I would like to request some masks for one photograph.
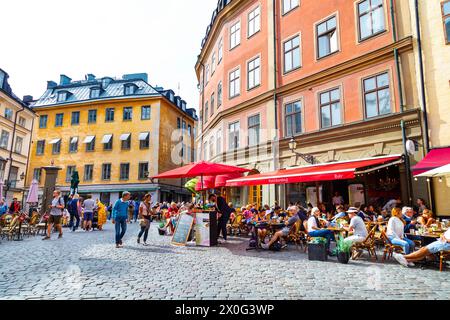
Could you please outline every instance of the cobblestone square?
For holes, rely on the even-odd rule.
[[[129,225],[123,249],[115,249],[113,225],[108,223],[103,231],[70,233],[66,228],[63,239],[58,240],[54,233],[52,240],[44,242],[40,237],[28,238],[20,242],[3,241],[0,245],[0,299],[100,299],[107,300],[114,299],[139,300],[143,299],[172,300],[232,299],[236,300],[263,299],[383,299],[387,300],[410,299],[450,299],[449,273],[430,269],[413,268],[405,269],[393,261],[383,263],[369,261],[365,258],[347,265],[340,264],[333,258],[328,262],[310,262],[306,255],[293,246],[282,252],[246,251],[248,238],[233,238],[226,244],[215,248],[193,247],[180,248],[170,245],[171,238],[158,235],[156,223],[152,225],[149,237],[150,246],[145,247],[136,243],[138,224]]]

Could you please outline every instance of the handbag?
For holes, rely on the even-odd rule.
[[[139,223],[141,227],[146,227],[147,226],[147,222],[145,218],[141,218]]]

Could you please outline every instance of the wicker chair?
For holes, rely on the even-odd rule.
[[[389,239],[385,231],[383,230],[381,233],[381,238],[383,239],[385,247],[383,253],[383,258],[382,260],[383,262],[392,258],[394,252],[395,253],[403,253],[403,247],[396,245],[392,244],[392,243]]]
[[[450,260],[450,251],[441,251],[439,257],[440,255],[440,272],[442,272],[444,270],[445,262],[449,260]]]
[[[15,234],[18,232],[19,228],[19,216],[14,216],[8,226],[3,227],[2,230],[2,238],[6,237],[8,241],[9,240],[12,240]]]
[[[376,251],[375,238],[375,233],[377,229],[377,225],[373,227],[372,227],[364,241],[359,243],[354,243],[352,247],[352,259],[355,260],[360,256],[356,253],[358,253],[362,250],[367,250],[369,257],[374,257],[376,261],[378,259]]]
[[[239,235],[242,233],[243,229],[243,215],[238,213],[230,226],[230,234],[235,235]]]
[[[301,231],[301,221],[297,221],[292,228],[287,238],[286,237],[287,241],[294,243],[296,246],[297,250],[298,250],[300,246],[305,254],[307,250],[307,235],[305,232]]]

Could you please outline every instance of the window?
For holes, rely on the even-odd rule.
[[[365,109],[367,118],[375,117],[380,115],[389,114],[391,111],[391,104],[389,84],[389,77],[388,73],[385,73],[363,80]]]
[[[132,107],[125,107],[123,110],[123,120],[126,121],[131,121],[132,119]]]
[[[123,134],[121,137],[121,149],[124,150],[130,150],[131,148],[131,134]]]
[[[222,92],[223,88],[222,86],[222,82],[219,82],[217,92],[217,105],[219,108],[222,104],[222,95],[223,97]]]
[[[88,123],[91,124],[92,124],[97,122],[97,110],[89,110],[88,113]]]
[[[203,160],[206,161],[207,159],[208,151],[207,153],[208,143],[206,142],[204,143],[204,147],[203,154],[204,152],[203,156]]]
[[[26,119],[23,117],[19,117],[19,119],[18,124],[23,127],[26,127]]]
[[[39,119],[39,128],[42,129],[47,128],[48,115],[41,115]]]
[[[342,124],[342,116],[340,96],[340,88],[325,92],[320,94],[319,103],[320,103],[321,121],[321,127],[326,128],[336,126]]]
[[[111,151],[113,148],[113,135],[111,134],[104,136],[102,141],[103,145],[103,150],[106,151]]]
[[[240,21],[237,21],[230,29],[230,50],[234,48],[240,44],[240,36],[241,38],[240,31]]]
[[[211,64],[211,75],[213,75],[215,71],[216,63],[216,58],[215,51],[212,55]]]
[[[248,72],[248,77],[247,75],[248,82],[247,86],[249,90],[254,88],[260,85],[261,81],[261,80],[260,57],[258,57],[253,60],[249,61],[247,66]]]
[[[18,177],[19,168],[14,166],[12,166],[10,167],[9,180],[11,184],[11,188],[15,188],[17,187]]]
[[[217,132],[216,139],[216,154],[221,154],[222,152],[222,131],[220,128]]]
[[[300,51],[300,38],[301,37],[297,36],[285,42],[284,43],[283,48],[284,46],[284,73],[287,73],[300,67],[301,66]]]
[[[213,135],[210,139],[209,144],[209,160],[211,160],[214,156],[214,147],[215,139]]]
[[[283,11],[282,9],[283,15],[289,12],[299,6],[299,0],[283,0]]]
[[[86,152],[90,152],[95,151],[95,141],[96,143],[95,135],[94,137],[90,137],[91,142],[86,143]]]
[[[136,90],[136,85],[132,84],[128,84],[124,86],[124,95],[131,95],[135,94]]]
[[[209,65],[210,64],[206,65],[205,74],[205,87],[209,82],[209,75],[210,69]]]
[[[177,129],[180,129],[181,127],[181,119],[179,118],[177,118]]]
[[[63,126],[63,120],[64,114],[60,113],[61,114],[56,114],[55,123],[55,127],[59,127]]]
[[[148,132],[142,132],[144,133],[140,133],[139,137],[140,145],[140,149],[149,149],[150,145],[150,133]]]
[[[384,31],[385,31],[385,17],[383,5],[383,0],[365,0],[358,3],[359,31],[359,40],[361,41],[371,37]]]
[[[8,149],[9,139],[9,132],[4,130],[3,129],[0,138],[0,148]]]
[[[36,151],[36,155],[43,155],[45,150],[45,140],[39,140],[38,142],[37,140]]]
[[[69,153],[74,153],[78,152],[78,137],[72,137],[70,138],[69,149]]]
[[[85,165],[84,170],[84,181],[92,181],[93,179],[93,165]]]
[[[230,124],[229,125],[229,148],[230,150],[234,150],[239,148],[239,138],[240,124],[239,122],[235,122]]]
[[[219,65],[222,60],[223,56],[223,39],[222,37],[219,41],[218,50],[218,63]]]
[[[106,111],[105,118],[105,122],[112,122],[114,121],[114,117],[115,109],[113,108],[107,108]]]
[[[446,1],[442,3],[442,14],[444,26],[444,34],[446,42],[446,44],[450,44],[450,1]]]
[[[90,93],[90,98],[93,99],[99,98],[100,96],[101,91],[100,88],[91,88]]]
[[[216,94],[212,93],[211,98],[211,117],[213,116],[215,107],[215,95]]]
[[[249,13],[248,18],[248,37],[250,37],[260,31],[261,20],[260,19],[260,8],[259,6]]]
[[[325,57],[337,51],[338,51],[338,42],[336,16],[335,16],[317,25],[317,46],[318,50],[317,55],[318,59]]]
[[[141,162],[143,163],[139,163],[139,167],[138,178],[140,180],[146,180],[148,178],[149,172],[149,163],[147,162]]]
[[[57,97],[57,102],[62,102],[66,101],[68,96],[68,92],[66,91],[60,91],[62,92],[58,92]]]
[[[192,126],[190,125],[188,125],[188,136],[191,137],[192,135]]]
[[[61,150],[61,139],[58,139],[51,142],[54,142],[50,144],[52,144],[52,154],[57,155],[55,154],[60,154]]]
[[[67,182],[71,182],[73,172],[76,170],[76,166],[68,166],[66,170],[66,177],[65,181]]]
[[[207,100],[205,103],[204,121],[205,125],[206,124],[208,120],[209,110],[209,104]]]
[[[22,152],[23,138],[21,137],[16,137],[15,150],[15,152],[20,154]]]
[[[130,164],[128,163],[124,163],[120,164],[120,180],[128,180],[129,178],[129,174]]]
[[[110,180],[111,178],[111,164],[109,163],[105,164],[102,164],[102,180]]]
[[[229,94],[230,98],[236,97],[236,96],[240,95],[240,69],[238,68],[230,73],[229,78],[230,76],[229,83],[229,89],[230,93]]]
[[[80,112],[78,111],[74,112],[72,112],[71,119],[71,124],[74,125],[79,125],[80,121]]]
[[[151,106],[142,106],[141,109],[141,120],[150,120],[151,118]]]
[[[9,108],[5,108],[5,118],[9,120],[12,120],[13,116],[13,110]]]
[[[259,115],[252,116],[248,118],[248,146],[254,146],[259,145],[260,141],[260,115],[258,114]]]
[[[35,180],[39,182],[40,184],[41,180],[41,168],[37,168],[33,170],[33,180]]]
[[[285,107],[286,132],[286,137],[291,137],[302,132],[302,113],[301,115],[302,109],[302,105],[301,101],[297,101],[297,102],[287,104]]]

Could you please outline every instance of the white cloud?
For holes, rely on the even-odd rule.
[[[126,0],[17,0],[11,1],[1,0],[0,29],[2,33],[0,40],[0,67],[10,74],[10,85],[18,96],[30,94],[37,98],[44,92],[47,80],[59,81],[59,74],[65,74],[75,80],[82,80],[87,73],[92,73],[98,76],[120,76],[127,73],[147,72],[151,84],[174,89],[178,94],[178,82],[181,88],[180,95],[188,102],[188,106],[198,108],[199,97],[194,67],[205,31],[217,2],[216,0]]]

